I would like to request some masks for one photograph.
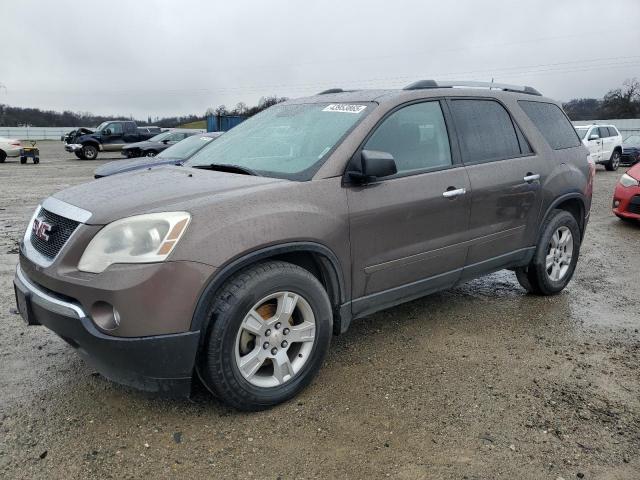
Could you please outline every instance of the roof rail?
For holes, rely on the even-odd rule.
[[[332,94],[337,93],[341,93],[345,91],[341,88],[332,88],[320,92],[318,95]]]
[[[490,82],[470,81],[451,81],[437,82],[434,80],[421,80],[405,86],[403,90],[413,90],[433,88],[448,88],[465,87],[478,88],[497,89],[510,92],[522,93],[540,96],[542,95],[539,91],[532,87],[528,86],[513,85]]]

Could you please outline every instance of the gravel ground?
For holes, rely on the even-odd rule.
[[[526,295],[511,272],[501,272],[354,322],[348,334],[334,338],[328,360],[316,381],[295,400],[266,412],[247,414],[230,410],[200,390],[190,401],[159,399],[108,382],[87,367],[63,341],[41,327],[26,327],[12,309],[14,305],[12,279],[17,258],[17,243],[37,202],[55,191],[90,179],[94,168],[104,161],[80,161],[63,151],[61,142],[41,142],[41,165],[21,165],[14,160],[0,166],[0,376],[0,478],[169,478],[181,476],[219,478],[313,478],[574,479],[640,479],[640,393],[639,372],[640,226],[619,221],[610,212],[611,193],[620,174],[598,169],[591,220],[574,280],[560,296],[543,298]]]

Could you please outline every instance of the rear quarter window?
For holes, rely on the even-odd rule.
[[[558,150],[580,146],[580,140],[574,128],[562,110],[556,104],[539,102],[521,100],[517,102],[526,114],[536,126],[553,150]]]

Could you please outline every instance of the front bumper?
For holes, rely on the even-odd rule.
[[[78,351],[81,356],[101,374],[110,380],[142,390],[179,396],[186,396],[190,394],[192,377],[199,340],[199,331],[191,331],[175,334],[140,337],[116,337],[104,334],[97,329],[92,320],[80,304],[50,291],[31,281],[18,265],[14,281],[14,285],[17,303],[21,314],[30,325],[42,325],[50,329]]]
[[[65,144],[65,150],[68,152],[74,153],[79,151],[83,149],[81,148],[84,147],[80,144]]]
[[[621,163],[624,164],[632,165],[640,161],[640,151],[636,152],[628,151],[627,152],[623,151],[623,152],[620,159]]]
[[[620,184],[617,184],[614,194],[612,207],[613,213],[619,217],[621,217],[640,220],[640,187],[637,186],[625,187]]]

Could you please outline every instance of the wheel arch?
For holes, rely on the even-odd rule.
[[[581,238],[583,237],[586,225],[585,218],[585,213],[586,209],[585,202],[583,195],[577,192],[573,192],[561,196],[557,198],[550,204],[545,213],[540,224],[538,235],[542,234],[542,226],[553,210],[558,209],[567,211],[574,216],[578,225],[580,230]]]
[[[350,309],[347,313],[341,306],[345,304],[347,297],[343,271],[338,258],[332,250],[321,244],[313,242],[292,242],[267,247],[247,253],[229,262],[218,270],[208,281],[200,296],[193,315],[191,325],[191,331],[201,330],[201,339],[207,328],[205,313],[210,307],[209,301],[228,279],[242,269],[254,264],[268,260],[282,260],[296,265],[310,272],[321,282],[328,294],[334,313],[334,333],[337,334],[345,331],[350,321]]]

